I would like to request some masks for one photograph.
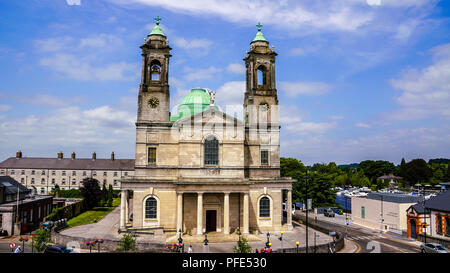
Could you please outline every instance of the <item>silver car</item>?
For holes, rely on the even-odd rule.
[[[443,245],[435,243],[425,243],[427,244],[422,244],[420,247],[422,253],[450,253],[448,249],[443,246]]]

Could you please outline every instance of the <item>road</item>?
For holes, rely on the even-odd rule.
[[[355,243],[358,247],[357,253],[419,253],[420,251],[419,247],[407,243],[402,241],[395,238],[391,235],[379,235],[379,231],[367,232],[365,229],[356,227],[348,227],[348,233],[347,238]],[[316,222],[314,218],[308,217],[309,221],[313,222],[318,225],[325,228],[345,234],[346,228],[344,225],[336,224],[329,222],[323,221],[318,219]],[[298,220],[299,213],[293,218]]]

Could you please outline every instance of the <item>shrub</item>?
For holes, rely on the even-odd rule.
[[[136,237],[131,234],[124,234],[118,244],[119,246],[120,247],[115,250],[117,251],[125,251],[136,250]]]
[[[33,248],[35,252],[42,252],[48,247],[50,240],[50,233],[47,231],[43,229],[40,229],[37,233],[33,240]]]
[[[234,254],[235,253],[250,253],[252,249],[250,245],[249,246],[247,241],[243,236],[237,243],[237,245],[233,247]]]

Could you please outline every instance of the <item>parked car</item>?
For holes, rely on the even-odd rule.
[[[75,252],[71,249],[61,245],[54,245],[47,247],[44,251],[44,253],[73,253]]]
[[[324,210],[324,216],[329,217],[335,217],[335,213],[331,208],[327,208],[329,209]]]
[[[425,243],[427,244],[422,244],[420,247],[422,253],[450,253],[450,251],[442,245],[441,244],[433,243]]]

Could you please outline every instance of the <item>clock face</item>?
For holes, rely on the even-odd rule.
[[[159,100],[156,98],[154,97],[150,99],[149,102],[150,107],[154,108],[158,107],[159,104]]]
[[[270,108],[269,104],[265,102],[266,103],[261,103],[260,106],[262,109],[262,110],[266,111],[270,109]]]

